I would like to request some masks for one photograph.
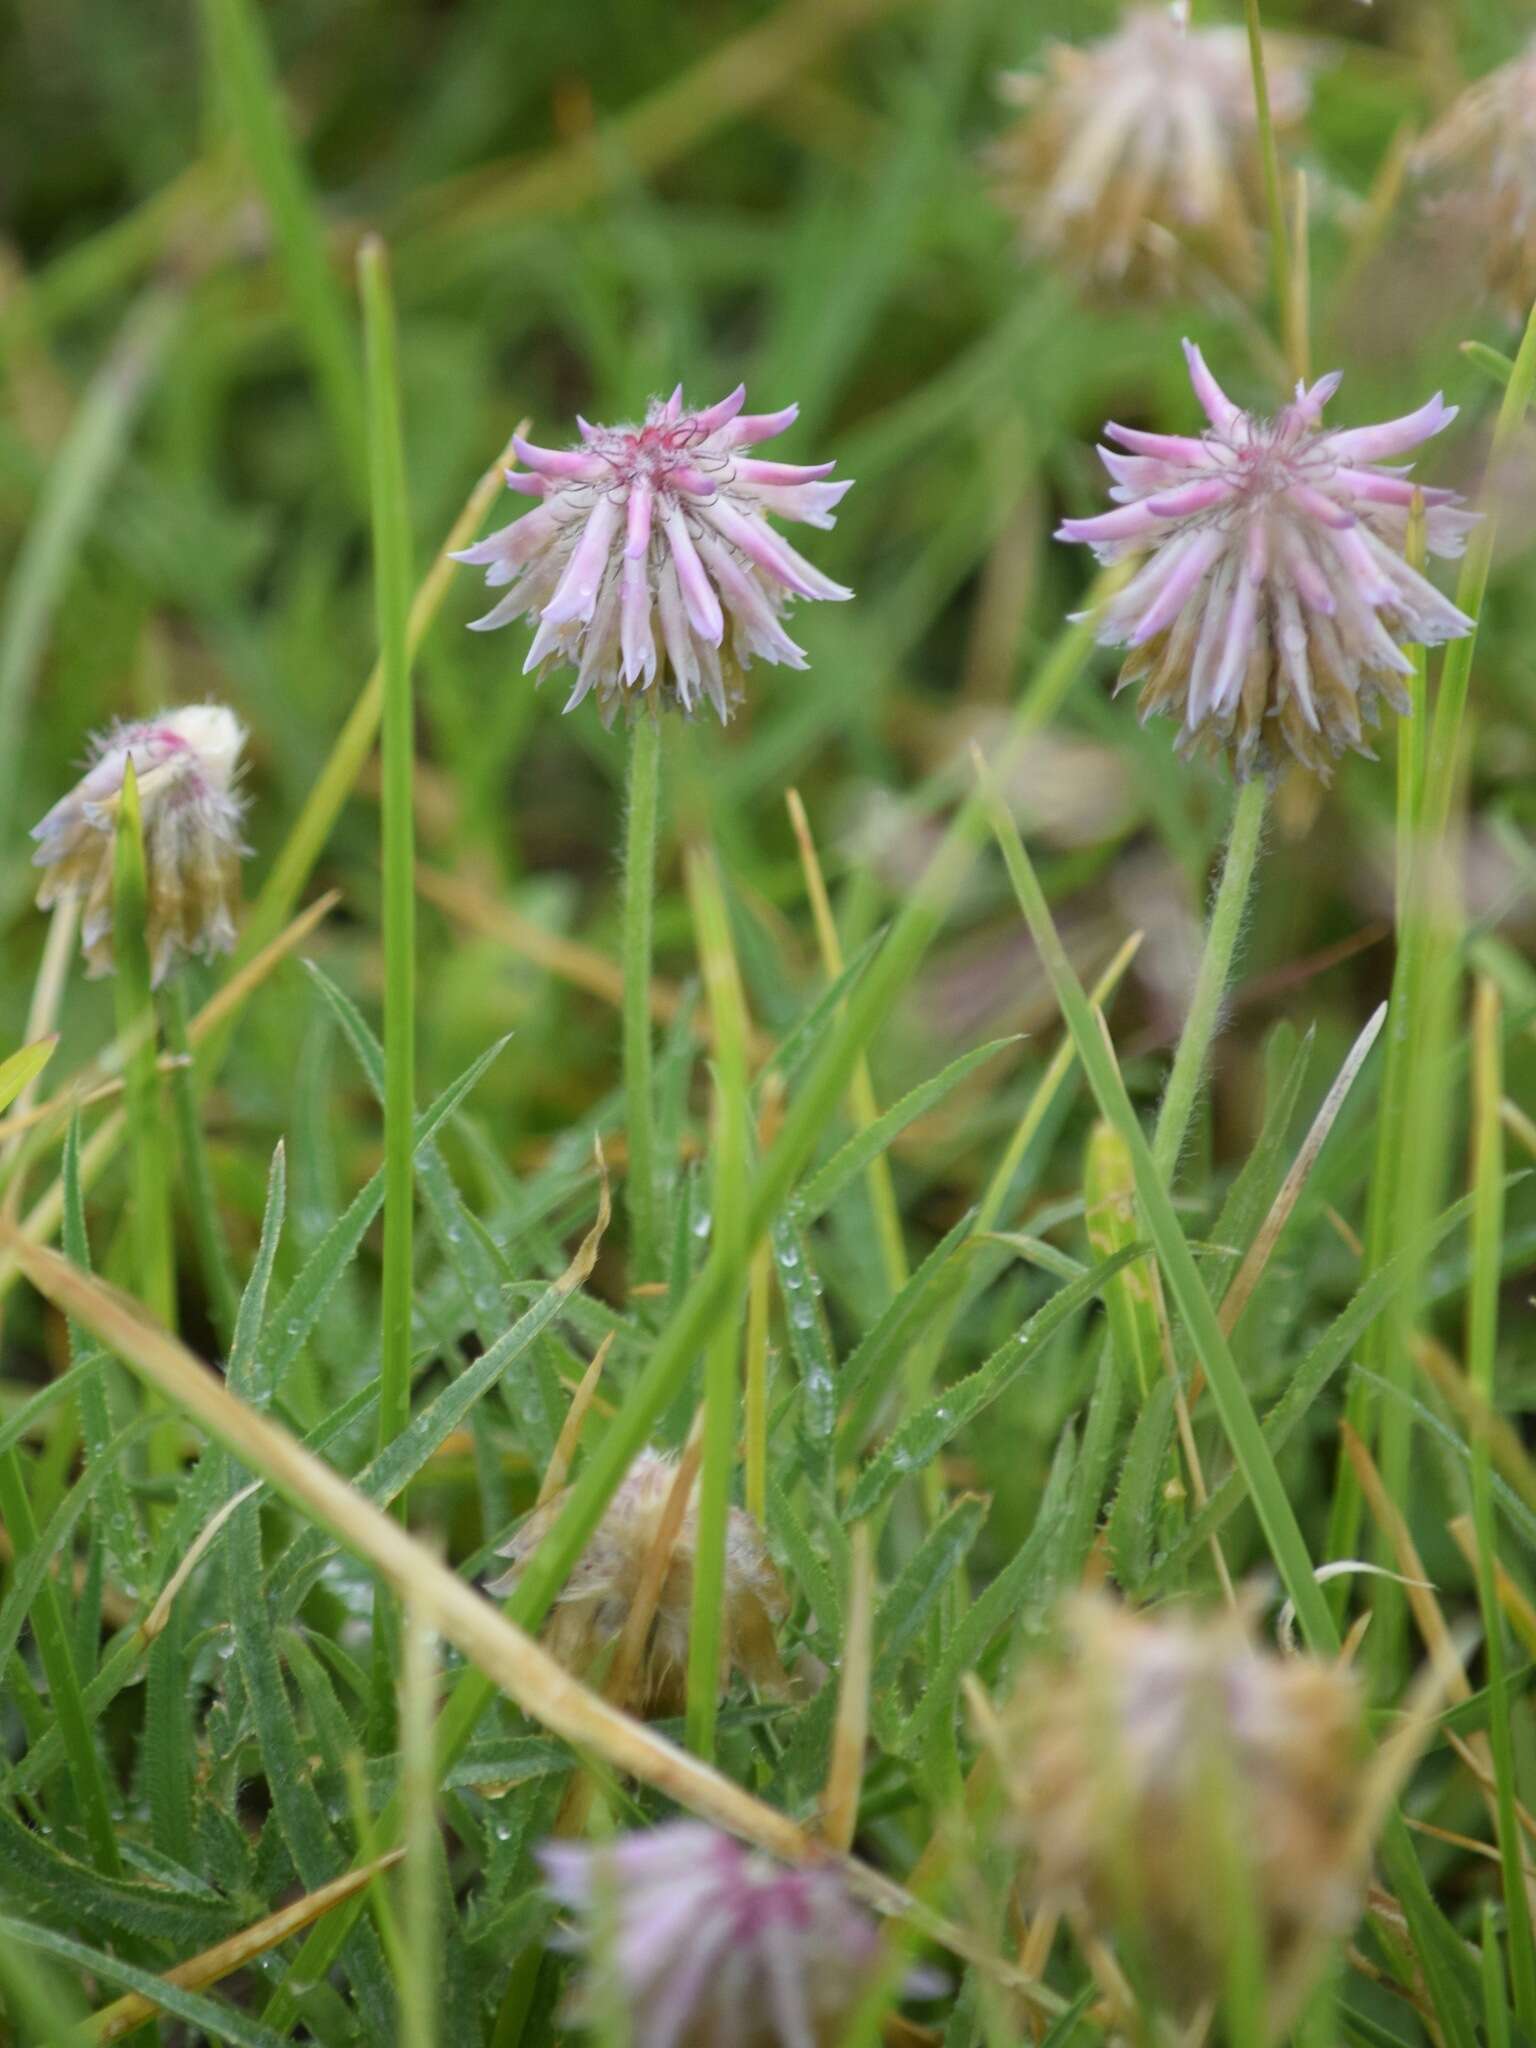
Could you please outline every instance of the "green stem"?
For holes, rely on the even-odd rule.
[[[1291,254],[1281,186],[1278,152],[1269,92],[1260,11],[1260,0],[1244,0],[1266,203],[1271,235],[1271,258],[1275,303],[1282,324],[1288,321],[1293,301]]]
[[[1159,1112],[1153,1142],[1153,1157],[1166,1184],[1174,1176],[1219,1023],[1251,890],[1267,806],[1268,784],[1257,776],[1241,786],[1234,807],[1229,840],[1192,998]]]
[[[1489,1432],[1480,1428],[1470,1433],[1471,1496],[1476,1555],[1476,1578],[1483,1620],[1486,1672],[1490,1699],[1489,1740],[1496,1789],[1497,1831],[1506,1907],[1511,1975],[1516,2016],[1528,2036],[1536,2032],[1536,1948],[1522,1863],[1522,1840],[1517,1815],[1516,1762],[1510,1711],[1504,1617],[1500,1600]],[[1500,1005],[1494,985],[1482,980],[1476,990],[1473,1033],[1473,1169],[1472,1278],[1467,1307],[1467,1366],[1469,1383],[1485,1413],[1494,1412],[1496,1354],[1504,1224],[1504,1169],[1500,1112],[1503,1089]]]
[[[115,842],[114,949],[116,1010],[119,1035],[126,1046],[125,1105],[135,1183],[132,1224],[138,1292],[147,1309],[168,1326],[174,1327],[174,1266],[169,1214],[169,1184],[164,1145],[148,935],[148,899],[142,825],[136,770],[130,757],[125,773]]]
[[[1060,941],[1046,899],[1010,814],[987,784],[992,822],[1021,906],[1102,1115],[1114,1126],[1128,1149],[1142,1214],[1173,1296],[1207,1376],[1213,1399],[1278,1570],[1310,1647],[1324,1653],[1337,1651],[1338,1637],[1292,1505],[1275,1466],[1256,1413],[1170,1199],[1162,1169],[1144,1135],[1100,1023]]]
[[[232,1341],[238,1305],[238,1293],[220,1220],[198,1101],[197,1077],[188,1039],[188,1016],[184,980],[174,973],[161,991],[160,1012],[166,1046],[174,1061],[169,1082],[185,1186],[186,1210],[203,1280],[210,1314],[222,1345],[227,1348]]]
[[[359,252],[359,273],[364,315],[369,406],[375,598],[382,685],[382,774],[385,1106],[384,1111],[385,1192],[378,1442],[382,1450],[407,1426],[410,1413],[412,1286],[415,961],[414,957],[413,706],[407,623],[410,589],[409,535],[400,418],[397,339],[386,252],[372,237]]]
[[[644,707],[631,727],[627,800],[622,953],[623,981],[623,1062],[628,1152],[626,1189],[631,1231],[632,1281],[648,1281],[658,1275],[656,1170],[650,996],[652,973],[655,880],[659,809],[661,741],[660,719]]]
[[[724,1614],[726,1551],[737,1438],[739,1287],[716,1321],[706,1357],[705,1412],[690,1623],[685,1727],[688,1746],[707,1761],[713,1759],[723,1634],[730,1626]],[[745,1202],[749,1133],[747,1019],[719,876],[710,858],[701,852],[689,858],[688,873],[701,965],[714,1029],[716,1101],[712,1168],[713,1235],[735,1268],[745,1264]]]
[[[1408,736],[1399,765],[1397,951],[1390,1002],[1382,1102],[1367,1222],[1365,1279],[1396,1255],[1434,1210],[1445,1170],[1446,1150],[1434,1122],[1414,1113],[1439,1068],[1454,1007],[1457,974],[1454,902],[1448,902],[1448,836],[1462,752],[1462,735],[1477,633],[1491,568],[1494,541],[1493,492],[1484,483],[1484,517],[1471,538],[1458,582],[1457,605],[1474,621],[1473,630],[1445,650],[1432,726],[1426,738]],[[1497,479],[1536,390],[1536,313],[1534,308],[1504,392],[1488,460],[1486,479]],[[1418,1276],[1410,1276],[1384,1322],[1367,1337],[1364,1363],[1401,1385],[1411,1372],[1407,1339],[1417,1312]],[[1351,1465],[1340,1457],[1328,1541],[1329,1556],[1357,1555],[1363,1502]],[[1404,1404],[1392,1402],[1381,1411],[1379,1444],[1384,1483],[1401,1499],[1411,1455],[1411,1432]],[[1386,1660],[1402,1633],[1401,1601],[1386,1581],[1376,1603],[1382,1622],[1372,1657]],[[1376,1410],[1366,1381],[1357,1379],[1349,1397],[1348,1416],[1361,1435],[1372,1436]]]

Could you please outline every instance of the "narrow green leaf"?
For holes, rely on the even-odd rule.
[[[941,1101],[973,1071],[1004,1048],[1018,1042],[1016,1036],[990,1042],[955,1059],[936,1076],[909,1092],[867,1127],[845,1143],[801,1189],[792,1201],[793,1214],[802,1229],[814,1222],[890,1143],[902,1130]]]
[[[904,1478],[922,1469],[963,1428],[1009,1388],[1075,1314],[1104,1289],[1109,1280],[1147,1250],[1139,1241],[1123,1248],[1079,1280],[1060,1289],[974,1373],[947,1388],[903,1421],[857,1478],[843,1513],[848,1524],[856,1523],[877,1509]]]

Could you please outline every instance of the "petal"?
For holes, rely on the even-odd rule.
[[[1208,509],[1233,496],[1233,481],[1224,474],[1197,479],[1170,491],[1157,494],[1145,501],[1149,510],[1159,518],[1180,519]]]
[[[545,622],[553,625],[575,620],[588,621],[592,617],[619,520],[619,504],[613,496],[606,493],[598,497],[555,592],[540,614]]]
[[[829,474],[836,465],[835,460],[817,464],[798,465],[744,457],[733,465],[736,480],[757,484],[774,485],[794,485],[815,481]]]
[[[746,516],[723,497],[700,507],[700,517],[780,584],[804,597],[840,601],[851,597],[853,592],[826,577],[761,520]]]
[[[717,647],[723,635],[723,616],[718,598],[701,561],[681,508],[672,500],[664,505],[663,523],[677,572],[679,585],[690,623],[703,640]]]
[[[1171,556],[1162,586],[1138,621],[1126,645],[1139,647],[1169,626],[1181,611],[1223,548],[1222,536],[1211,527],[1175,541],[1166,553]]]
[[[728,446],[739,447],[751,446],[776,436],[787,429],[798,416],[799,404],[792,404],[777,412],[757,415],[740,415],[730,424],[723,437]]]
[[[1192,387],[1199,403],[1218,433],[1228,433],[1242,416],[1241,410],[1224,393],[1207,366],[1198,346],[1186,338],[1183,344]]]
[[[743,382],[724,399],[695,416],[695,425],[706,435],[713,435],[738,416],[745,401],[745,386]]]
[[[1209,460],[1209,453],[1204,442],[1197,438],[1145,432],[1109,422],[1103,430],[1105,434],[1136,454],[1166,461],[1179,465],[1202,464]]]
[[[627,554],[622,565],[621,626],[621,650],[624,681],[634,685],[643,675],[647,686],[655,677],[657,658],[651,623],[652,605],[648,567],[643,559]]]
[[[853,478],[833,482],[813,483],[787,487],[759,486],[752,494],[764,511],[791,522],[807,524],[826,531],[835,526],[834,509],[853,486]]]
[[[1426,508],[1458,502],[1458,494],[1451,490],[1424,488],[1403,477],[1386,475],[1370,470],[1340,467],[1330,480],[1332,486],[1345,488],[1350,495],[1372,503],[1411,508],[1416,496],[1421,496]]]
[[[608,464],[587,449],[549,450],[528,442],[519,435],[514,435],[512,444],[515,452],[526,468],[545,476],[594,482],[605,474]]]
[[[1056,531],[1055,538],[1070,542],[1083,542],[1092,545],[1140,538],[1155,531],[1160,523],[1148,500],[1139,501],[1087,519],[1065,519]]]
[[[1446,405],[1442,394],[1437,392],[1426,404],[1413,413],[1388,422],[1334,433],[1326,437],[1326,451],[1344,462],[1375,462],[1407,451],[1442,431],[1457,417],[1458,407]]]

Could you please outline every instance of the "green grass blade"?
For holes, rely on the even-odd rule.
[[[1143,1217],[1170,1289],[1206,1375],[1234,1456],[1259,1516],[1276,1565],[1309,1642],[1323,1653],[1337,1648],[1338,1638],[1326,1600],[1322,1596],[1296,1515],[1271,1456],[1253,1406],[1170,1201],[1161,1169],[1144,1135],[1099,1022],[1060,942],[1045,898],[1012,819],[988,785],[991,819],[1024,914],[1043,960],[1100,1111],[1121,1136],[1129,1150]]]
[[[326,229],[288,123],[261,13],[246,0],[204,0],[202,11],[215,75],[246,159],[268,211],[294,311],[347,480],[358,505],[367,501],[369,428],[351,321],[328,255]]]

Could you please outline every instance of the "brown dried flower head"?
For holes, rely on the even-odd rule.
[[[114,845],[121,794],[130,758],[137,778],[144,846],[147,896],[147,939],[154,983],[159,985],[181,952],[211,956],[233,949],[240,882],[242,802],[235,788],[246,733],[232,711],[219,704],[181,706],[144,722],[121,723],[92,739],[90,763],[80,782],[34,827],[34,863],[44,869],[36,901],[45,910],[72,896],[81,906],[81,941],[90,977],[105,975],[113,968]]]
[[[1040,70],[1004,74],[999,89],[1024,115],[991,151],[1001,201],[1019,218],[1025,249],[1058,265],[1085,288],[1121,299],[1161,299],[1204,272],[1245,294],[1257,288],[1261,274],[1257,241],[1264,205],[1255,100],[1246,37],[1238,27],[1188,28],[1177,9],[1155,5],[1130,9],[1114,33],[1086,45],[1048,44]],[[1301,122],[1310,91],[1304,69],[1285,44],[1265,39],[1271,110],[1278,128]]]
[[[1035,1892],[1099,1934],[1122,1933],[1166,2002],[1183,2007],[1222,1991],[1237,1907],[1255,1913],[1272,1987],[1281,1971],[1308,1963],[1310,1947],[1347,1932],[1359,1913],[1364,1881],[1354,1798],[1363,1723],[1359,1690],[1344,1667],[1305,1656],[1281,1657],[1256,1645],[1247,1621],[1239,1615],[1138,1617],[1103,1599],[1082,1599],[1069,1608],[1063,1652],[1025,1671],[1007,1725],[1007,1786],[1032,1854]]]
[[[1489,295],[1515,320],[1524,322],[1536,297],[1536,42],[1534,38],[1520,55],[1469,87],[1427,136],[1415,155],[1415,170],[1435,188],[1427,199],[1430,214],[1479,265]]]
[[[677,1468],[671,1457],[647,1448],[634,1461],[572,1571],[544,1628],[544,1643],[567,1669],[584,1676],[622,1637],[658,1539]],[[787,1683],[776,1645],[776,1631],[788,1614],[789,1600],[755,1521],[741,1509],[732,1508],[728,1524],[722,1626],[720,1689],[723,1696],[734,1670],[764,1693],[782,1695]],[[684,1711],[697,1520],[696,1485],[683,1514],[627,1705],[648,1717],[665,1717]],[[512,1559],[512,1568],[489,1589],[503,1596],[516,1585],[524,1565],[564,1507],[566,1489],[534,1511],[499,1554]]]

